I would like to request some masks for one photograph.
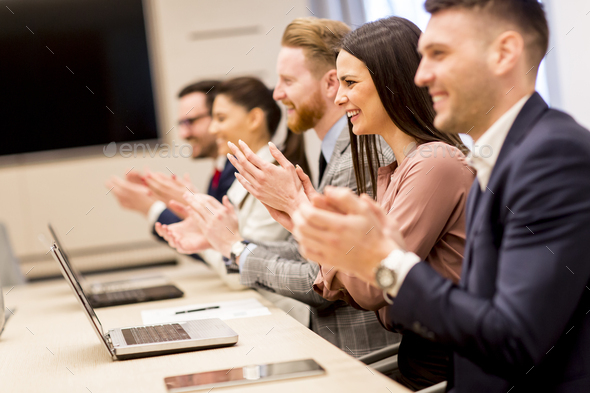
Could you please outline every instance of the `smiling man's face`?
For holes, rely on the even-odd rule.
[[[321,80],[315,77],[309,67],[309,63],[306,59],[303,48],[282,47],[279,53],[277,64],[277,71],[279,80],[274,90],[273,96],[275,100],[280,101],[287,107],[287,124],[290,130],[296,133],[300,133],[313,128],[324,115],[326,111],[326,104],[320,86]]]
[[[471,127],[483,124],[482,119],[493,105],[498,89],[493,72],[488,65],[491,44],[494,39],[492,29],[480,26],[485,20],[473,11],[461,9],[450,9],[434,14],[419,41],[418,48],[423,57],[415,77],[416,85],[427,87],[432,97],[436,114],[434,124],[439,130],[450,133],[467,133]]]

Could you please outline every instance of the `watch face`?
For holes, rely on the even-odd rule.
[[[376,280],[378,284],[381,288],[386,289],[392,287],[395,283],[395,273],[391,270],[384,267],[380,267],[377,272],[376,276]]]
[[[243,251],[245,249],[246,245],[241,242],[237,242],[233,244],[231,248],[231,253],[235,255],[235,256],[239,256]]]

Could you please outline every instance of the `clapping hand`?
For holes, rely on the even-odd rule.
[[[198,226],[203,234],[207,239],[212,248],[218,251],[224,256],[230,258],[231,246],[235,243],[243,240],[239,232],[239,227],[238,218],[234,207],[229,201],[227,196],[223,196],[223,203],[208,195],[198,194],[193,194],[186,192],[184,198],[190,207],[190,217]]]
[[[353,274],[370,283],[374,280],[374,270],[387,255],[396,248],[405,248],[404,242],[395,222],[391,220],[376,202],[366,195],[359,197],[346,188],[327,187],[324,195],[314,197],[311,205],[304,205],[293,217],[294,229],[294,234],[299,243],[300,250],[305,257],[318,263],[334,266],[346,272]]]

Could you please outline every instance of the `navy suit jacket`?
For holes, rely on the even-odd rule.
[[[208,189],[208,195],[212,196],[221,202],[223,197],[234,182],[235,178],[235,169],[228,159],[225,166],[221,173],[217,187],[214,187],[213,183],[213,179],[211,179]],[[168,209],[165,209],[158,218],[157,222],[168,225],[182,221],[178,216]],[[157,233],[154,226],[151,232],[161,240],[164,241]]]
[[[385,323],[402,331],[407,330],[449,345],[454,351],[454,371],[448,383],[452,392],[590,392],[590,199],[590,133],[566,114],[549,108],[536,92],[526,103],[513,124],[502,147],[485,192],[481,192],[479,182],[475,180],[467,202],[467,237],[462,276],[458,286],[444,279],[424,262],[417,263],[408,273],[388,314],[391,318]]]

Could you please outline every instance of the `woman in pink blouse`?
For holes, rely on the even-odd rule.
[[[412,81],[421,60],[416,50],[420,31],[412,22],[402,18],[391,17],[363,25],[344,38],[337,59],[337,69],[340,86],[335,101],[347,110],[353,153],[353,160],[359,193],[365,192],[366,179],[370,179],[377,201],[399,224],[408,249],[428,262],[442,275],[458,283],[465,241],[465,202],[474,177],[474,171],[469,167],[464,154],[467,150],[458,137],[440,132],[433,125],[434,114],[433,103],[427,90],[416,86]],[[397,380],[412,389],[420,389],[447,379],[449,356],[448,349],[409,332],[404,333],[398,356],[401,376]],[[345,300],[356,308],[377,311],[381,321],[386,321],[387,303],[382,291],[330,266],[323,265],[314,284],[315,291],[329,300]],[[375,134],[381,135],[394,152],[397,161],[388,166],[379,167]],[[452,105],[448,94],[439,94],[435,105]],[[440,92],[445,93],[444,80],[440,82]],[[384,326],[393,331],[395,326]]]

